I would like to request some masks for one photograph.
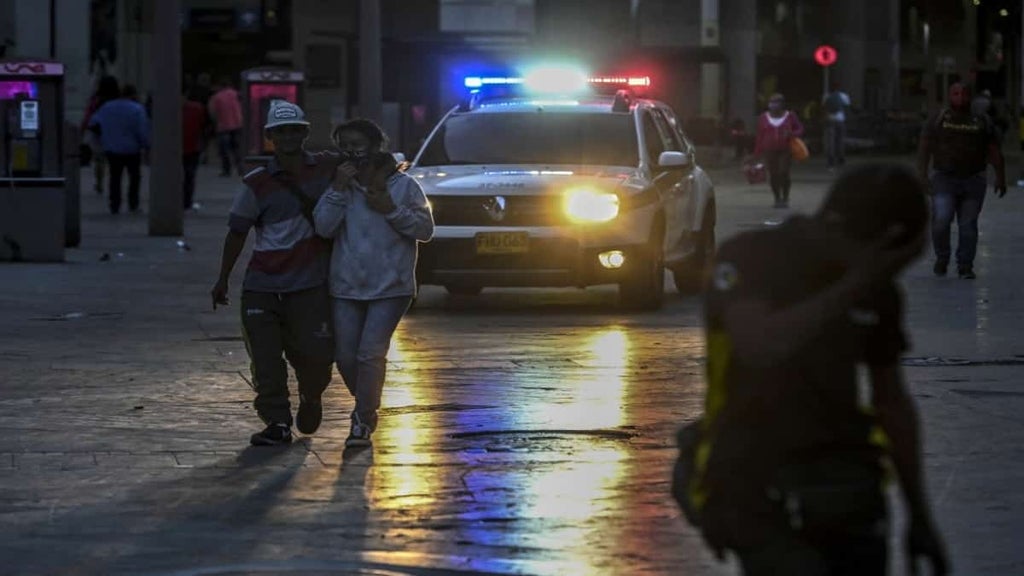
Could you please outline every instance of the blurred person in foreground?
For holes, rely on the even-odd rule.
[[[424,193],[418,182],[402,170],[387,149],[388,140],[382,129],[370,119],[356,118],[336,127],[331,138],[342,154],[342,163],[337,169],[330,189],[321,199],[314,212],[317,233],[333,240],[331,263],[330,290],[333,302],[333,318],[337,333],[335,359],[344,383],[355,401],[346,448],[364,448],[371,445],[371,435],[378,426],[378,415],[386,373],[386,358],[393,334],[416,294],[415,269],[419,243],[429,241],[433,237],[434,221]]]
[[[973,266],[978,242],[978,221],[984,202],[987,185],[987,165],[991,164],[995,171],[994,193],[1001,199],[1007,192],[1004,160],[999,142],[998,131],[987,115],[974,113],[971,108],[971,99],[968,88],[960,83],[954,83],[948,90],[949,107],[941,110],[926,123],[920,136],[917,157],[918,174],[925,179],[929,178],[929,165],[932,170],[929,190],[932,196],[932,244],[935,255],[933,271],[936,276],[946,276],[951,255],[951,225],[955,217],[958,225],[957,268],[961,279],[975,279],[976,274]]]
[[[923,252],[927,219],[925,185],[910,169],[894,164],[869,164],[845,172],[835,182],[820,210],[811,217],[793,217],[778,228],[742,234],[720,247],[705,303],[708,383],[703,418],[679,430],[680,453],[673,476],[672,495],[720,558],[727,549],[737,555],[746,576],[886,575],[889,522],[884,490],[886,464],[891,464],[898,477],[910,521],[904,547],[913,565],[922,557],[930,561],[935,574],[947,574],[946,554],[934,523],[925,492],[918,418],[899,362],[907,346],[897,276]],[[871,388],[858,386],[858,366],[866,366]]]
[[[273,446],[291,443],[293,419],[288,389],[288,364],[294,368],[300,400],[294,424],[302,434],[313,434],[320,426],[322,415],[321,395],[331,381],[334,343],[327,281],[330,244],[313,232],[312,209],[329,186],[337,161],[336,156],[324,153],[310,154],[303,147],[311,129],[300,107],[282,100],[272,101],[264,128],[266,137],[274,144],[274,156],[267,165],[254,169],[243,177],[244,186],[235,197],[230,213],[219,278],[211,291],[213,306],[228,305],[229,276],[243,249],[250,229],[255,229],[255,242],[244,280],[240,306],[243,334],[251,361],[252,381],[256,394],[254,406],[266,428],[250,437],[252,446]]]

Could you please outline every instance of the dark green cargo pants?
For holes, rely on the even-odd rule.
[[[319,398],[332,378],[334,343],[330,297],[326,285],[311,289],[286,293],[275,293],[244,291],[241,300],[242,325],[247,349],[250,357],[252,377],[256,395],[254,406],[261,419],[268,424],[272,422],[291,425],[293,420],[290,406],[288,383],[288,363],[294,370],[300,396]]]

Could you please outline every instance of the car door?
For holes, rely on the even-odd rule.
[[[669,171],[660,169],[657,165],[657,159],[661,151],[689,152],[668,120],[660,110],[650,109],[650,124],[645,119],[645,130],[650,129],[656,132],[661,144],[658,153],[652,157],[652,172],[663,195],[666,225],[664,243],[664,253],[666,262],[678,261],[685,255],[688,232],[692,230],[693,194],[693,178],[691,169]]]

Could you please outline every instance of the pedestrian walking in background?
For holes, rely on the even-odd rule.
[[[215,124],[216,135],[222,163],[221,177],[228,177],[232,176],[232,164],[238,173],[242,176],[241,142],[243,123],[243,116],[239,93],[233,87],[229,77],[223,75],[218,82],[208,104],[210,114]]]
[[[973,114],[970,105],[971,99],[968,89],[962,83],[953,83],[948,92],[949,107],[941,110],[927,121],[920,136],[917,157],[917,166],[920,177],[928,179],[931,166],[930,191],[932,198],[932,245],[936,256],[932,271],[939,276],[946,276],[951,255],[951,226],[955,217],[958,225],[958,243],[956,256],[959,278],[973,279],[977,276],[973,267],[978,241],[978,219],[983,206],[987,184],[987,165],[991,164],[995,170],[994,193],[1001,199],[1007,192],[1004,161],[996,129],[987,115]]]
[[[106,75],[100,77],[96,88],[88,103],[81,125],[81,134],[90,148],[94,175],[94,190],[98,196],[104,192],[104,183],[107,165],[107,159],[102,147],[101,140],[98,134],[90,129],[90,123],[93,115],[104,103],[117,99],[120,95],[120,87],[115,77]]]
[[[673,477],[672,494],[720,558],[726,550],[737,553],[745,575],[876,576],[886,575],[888,534],[884,463],[889,460],[898,477],[909,520],[904,547],[912,564],[922,557],[932,562],[933,574],[946,574],[948,562],[925,495],[918,416],[906,386],[899,359],[908,347],[903,324],[903,304],[896,277],[922,253],[926,241],[927,207],[924,184],[910,169],[894,164],[870,164],[844,173],[834,184],[820,210],[811,217],[792,218],[778,228],[742,234],[720,246],[705,306],[708,381],[703,419],[680,430],[680,454]],[[870,376],[870,393],[859,388],[857,373],[862,365]]]
[[[338,168],[330,191],[321,198],[314,213],[317,233],[333,239],[330,281],[335,326],[337,331],[335,355],[339,372],[355,401],[346,447],[369,447],[371,433],[376,429],[386,371],[386,357],[394,332],[416,293],[415,270],[419,242],[430,241],[434,228],[433,220],[424,192],[417,181],[399,170],[393,156],[387,152],[387,137],[378,125],[367,119],[355,119],[337,126],[331,138],[342,153],[342,163]]]
[[[208,163],[208,152],[210,141],[215,137],[215,124],[212,117],[209,113],[207,106],[213,93],[211,82],[210,74],[204,72],[197,75],[194,83],[191,85],[189,93],[191,99],[202,104],[207,113],[207,127],[202,136],[202,141],[200,151],[200,163],[204,165]]]
[[[249,439],[253,445],[270,446],[291,443],[293,419],[288,386],[288,364],[295,372],[301,402],[293,422],[302,434],[312,434],[318,429],[322,418],[321,396],[331,380],[334,348],[330,298],[327,288],[329,242],[314,233],[311,209],[329,186],[338,160],[326,153],[310,154],[303,149],[310,130],[301,107],[278,99],[270,105],[264,131],[274,146],[274,158],[264,167],[256,168],[244,177],[244,187],[235,198],[228,221],[229,229],[224,241],[220,275],[211,292],[213,307],[228,304],[229,276],[244,247],[250,229],[255,229],[255,240],[245,276],[241,300],[242,328],[251,362],[252,380],[256,395],[254,407],[266,427]]]
[[[195,202],[195,185],[200,153],[204,134],[207,126],[207,112],[203,105],[190,99],[187,87],[182,93],[182,136],[183,196],[183,204],[185,210],[199,208]]]
[[[805,129],[796,114],[787,109],[783,95],[776,93],[770,97],[767,111],[760,115],[757,128],[754,152],[755,157],[764,158],[769,175],[769,181],[775,201],[775,208],[788,208],[791,183],[791,168],[792,162],[791,141],[802,136]]]
[[[847,116],[850,110],[851,102],[849,95],[840,89],[839,81],[831,81],[830,86],[830,91],[823,97],[822,106],[825,114],[824,139],[828,168],[842,167],[845,163],[845,145]]]
[[[134,86],[129,84],[122,88],[121,96],[102,105],[92,115],[89,121],[89,129],[98,135],[110,169],[109,192],[109,207],[112,214],[119,213],[122,200],[121,185],[122,174],[127,170],[129,179],[128,201],[130,210],[134,212],[138,211],[140,202],[141,168],[143,157],[150,147],[150,125],[144,107],[137,100],[137,91]]]

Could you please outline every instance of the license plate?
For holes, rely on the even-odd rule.
[[[476,250],[477,254],[500,254],[523,253],[528,252],[528,242],[529,240],[527,232],[490,232],[488,233],[479,233],[475,235]]]

